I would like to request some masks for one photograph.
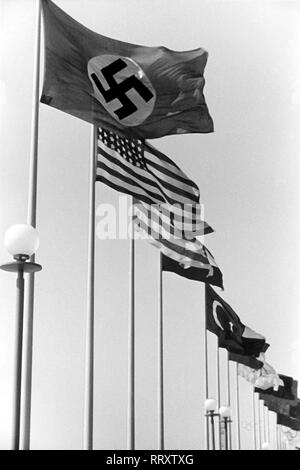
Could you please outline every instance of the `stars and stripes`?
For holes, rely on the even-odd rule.
[[[201,280],[205,282],[210,282],[215,275],[215,270],[219,270],[213,257],[203,244],[197,238],[189,239],[185,238],[182,233],[172,226],[171,219],[165,214],[160,212],[159,206],[150,206],[142,202],[135,201],[135,221],[138,228],[143,233],[143,238],[147,238],[149,242],[158,248],[164,256],[178,263],[183,270],[187,271],[192,268],[201,271]],[[202,221],[202,234],[206,229],[206,223]]]
[[[169,208],[172,204],[172,223],[186,232],[187,237],[191,231],[193,235],[202,233],[203,223],[200,218],[199,188],[173,161],[149,144],[138,139],[122,137],[106,129],[98,128],[97,171],[96,179],[106,184],[116,190],[130,195],[147,204],[156,204],[167,203]],[[207,226],[208,232],[212,231],[211,227]]]

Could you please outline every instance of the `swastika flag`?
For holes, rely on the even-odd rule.
[[[139,138],[157,138],[165,135],[191,133],[208,133],[213,131],[213,124],[203,95],[204,79],[203,75],[207,60],[207,52],[201,48],[190,51],[178,52],[162,47],[148,47],[126,43],[97,34],[76,21],[49,0],[42,0],[45,38],[45,66],[44,81],[41,102],[82,119],[125,136]]]

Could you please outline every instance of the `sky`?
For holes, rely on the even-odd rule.
[[[128,42],[147,45],[163,45],[175,50],[185,50],[203,47],[209,54],[205,75],[205,97],[216,127],[213,134],[169,136],[151,142],[171,158],[199,185],[206,220],[216,231],[205,239],[223,273],[225,290],[221,294],[247,325],[265,336],[270,344],[266,359],[280,372],[300,380],[300,315],[299,265],[300,211],[299,187],[300,61],[300,5],[298,1],[241,0],[56,0],[57,5],[84,25],[101,34]],[[41,237],[37,260],[44,268],[37,276],[35,307],[31,447],[35,449],[81,449],[82,442],[86,300],[90,124],[40,104],[37,228]],[[13,223],[26,223],[31,123],[35,5],[34,0],[0,0],[0,241]],[[126,449],[128,292],[129,240],[100,240],[96,239],[95,422],[94,448],[99,449]],[[164,274],[165,366],[165,441],[168,449],[204,449],[204,291],[203,284]],[[136,242],[136,448],[154,450],[157,446],[157,373],[158,251],[144,241]],[[15,305],[15,284],[12,276],[0,270],[0,449],[10,446],[12,375]],[[241,380],[242,447],[250,448],[252,444],[250,385]],[[210,396],[216,397],[216,339],[209,334],[209,354]],[[119,205],[119,194],[101,184],[96,185],[96,207],[104,203]],[[226,354],[221,350],[221,403],[227,403]],[[235,446],[235,366],[231,364],[231,396],[233,411],[233,440]],[[0,261],[9,261],[9,256],[0,242]]]

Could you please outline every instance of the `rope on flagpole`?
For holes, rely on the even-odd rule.
[[[29,172],[28,214],[26,222],[36,228],[37,195],[38,148],[39,107],[40,68],[41,19],[41,0],[37,0],[36,5],[36,24],[35,41],[34,64],[33,93],[33,103],[31,133]],[[31,408],[32,378],[33,340],[34,293],[34,286],[35,276],[32,272],[28,278],[28,286],[24,319],[24,338],[23,342],[24,358],[23,369],[24,373],[23,380],[23,389],[21,407],[21,425],[20,446],[21,450],[28,450],[30,446]],[[33,255],[29,261],[35,262],[35,256]]]
[[[89,194],[89,218],[88,241],[88,264],[87,287],[87,306],[86,329],[86,345],[85,368],[85,381],[84,404],[83,450],[93,450],[93,421],[94,399],[94,291],[95,269],[95,189],[96,167],[97,127],[92,124],[91,135],[90,165]]]
[[[130,242],[129,257],[129,312],[128,335],[128,405],[127,428],[127,446],[128,450],[135,450],[135,251],[134,228],[134,224],[133,220],[134,214],[134,201],[132,196],[131,201],[131,230],[129,244]]]
[[[240,450],[241,448],[241,436],[240,417],[240,399],[239,382],[238,367],[238,363],[236,363],[236,404],[237,424],[237,450]]]
[[[164,359],[163,354],[164,350],[163,335],[164,337],[163,318],[163,283],[162,260],[162,253],[159,253],[159,305],[158,328],[158,450],[164,450]]]

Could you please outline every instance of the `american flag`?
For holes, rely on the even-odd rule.
[[[103,128],[98,128],[97,171],[96,179],[120,192],[128,194],[147,204],[155,204],[166,203],[172,206],[173,224],[179,226],[188,232],[199,234],[203,229],[203,222],[200,218],[200,205],[199,201],[200,195],[198,186],[169,158],[149,144],[139,139],[123,137]],[[211,227],[207,226],[207,233],[212,231]]]
[[[144,202],[135,203],[134,211],[136,216],[135,221],[138,228],[142,233],[143,237],[160,250],[162,254],[172,259],[181,265],[185,269],[192,268],[196,268],[204,272],[208,282],[218,268],[213,257],[203,244],[197,238],[189,239],[181,235],[181,232],[176,230],[168,219],[165,214],[161,214],[159,210],[159,206],[147,206]]]

